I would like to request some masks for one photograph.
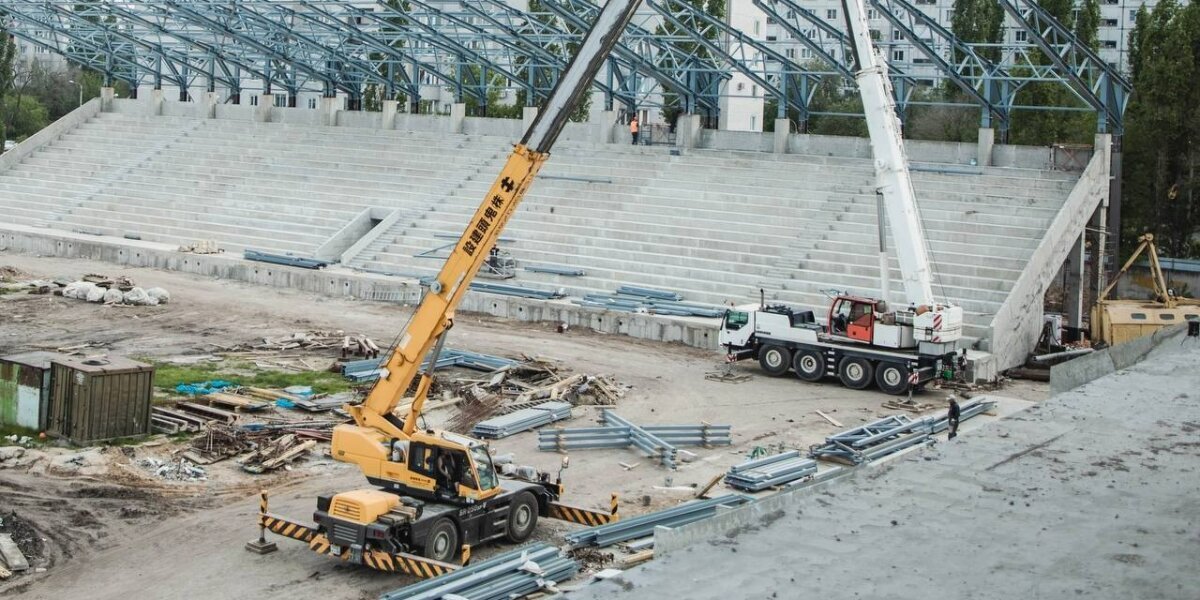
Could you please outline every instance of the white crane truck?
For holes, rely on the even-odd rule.
[[[885,300],[840,293],[832,300],[824,326],[816,322],[815,313],[782,305],[741,307],[726,311],[718,338],[730,362],[756,358],[767,375],[782,376],[792,369],[801,380],[816,381],[833,374],[848,388],[863,389],[874,383],[885,392],[899,395],[965,368],[965,357],[958,354],[957,343],[962,334],[962,308],[937,300],[933,296],[930,263],[903,145],[901,133],[885,65],[872,44],[862,0],[842,0],[856,69],[855,74],[867,121],[878,188],[893,235],[908,305],[893,310]],[[880,266],[886,295],[887,256],[881,245]]]

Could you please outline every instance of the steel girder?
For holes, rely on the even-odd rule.
[[[923,54],[958,87],[981,107],[981,127],[991,127],[993,118],[998,122],[1002,140],[1010,126],[1010,113],[1014,97],[1021,84],[1010,75],[1007,70],[984,57],[971,45],[958,38],[923,11],[904,0],[870,0],[882,16],[903,33],[907,41]]]
[[[525,89],[530,104],[545,96],[597,9],[594,0],[541,0],[544,12],[532,13],[512,8],[503,0],[379,0],[374,3],[327,0],[158,0],[125,3],[82,0],[0,0],[14,35],[130,85],[170,82],[185,92],[203,78],[209,90],[220,84],[237,93],[248,77],[295,93],[307,89],[361,97],[366,86],[380,86],[389,96],[401,93],[418,100],[422,85],[435,81],[463,96],[485,101],[488,90],[497,84]],[[811,96],[821,75],[851,76],[844,61],[844,34],[800,8],[795,0],[752,0],[832,69],[820,74],[781,55],[779,51],[680,0],[649,0],[650,9],[628,28],[605,73],[594,83],[605,95],[607,109],[615,99],[630,108],[654,104],[658,94],[677,94],[685,111],[716,114],[723,82],[740,72],[780,102],[781,114],[790,106],[807,118]],[[1017,91],[1030,82],[1048,81],[1068,85],[1088,109],[1064,107],[1016,107],[1098,111],[1100,129],[1121,133],[1121,116],[1130,92],[1130,84],[1031,0],[998,0],[1011,17],[1031,35],[1029,45],[966,44],[906,0],[871,0],[885,18],[980,107],[982,125],[1006,129]],[[892,65],[891,73],[899,107],[907,104],[915,81]],[[669,23],[676,34],[654,35],[655,23]],[[984,56],[984,47],[999,47],[1003,55],[999,61]]]
[[[807,121],[809,114],[809,103],[821,77],[804,70],[769,46],[722,21],[713,17],[682,0],[646,0],[646,4],[657,11],[663,18],[691,36],[693,42],[725,70],[737,70],[777,99],[782,113],[788,106],[796,109],[802,121]],[[775,63],[779,67],[771,68],[769,63]]]
[[[1032,41],[1053,64],[1058,80],[1064,79],[1081,99],[1098,113],[1097,127],[1100,134],[1108,131],[1119,136],[1123,134],[1123,114],[1133,86],[1126,79],[1077,38],[1072,32],[1051,15],[1031,0],[999,0],[1002,7],[1029,35]]]
[[[792,0],[753,0],[753,3],[785,29],[792,37],[811,50],[820,61],[828,65],[835,71],[821,75],[837,75],[853,82],[855,78],[852,66],[845,60],[850,54],[850,42],[846,35]],[[884,61],[888,66],[888,74],[892,84],[894,98],[900,118],[904,118],[904,110],[916,85],[916,80],[907,74],[884,57]],[[810,29],[803,29],[797,19],[802,19],[813,27]],[[781,13],[778,7],[782,7],[787,13]]]
[[[701,109],[714,116],[719,110],[718,96],[721,83],[730,77],[728,71],[721,69],[711,61],[705,61],[694,52],[687,51],[679,44],[691,41],[691,37],[653,33],[644,16],[628,25],[622,43],[618,44],[609,62],[611,76],[617,80],[621,90],[625,92],[627,110],[636,110],[640,76],[648,77],[658,82],[663,91],[678,94],[685,113],[694,113]],[[576,28],[582,28],[599,13],[600,7],[588,0],[542,0],[544,5]]]

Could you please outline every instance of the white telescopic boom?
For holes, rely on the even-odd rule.
[[[842,0],[856,65],[856,77],[866,117],[873,154],[878,189],[882,195],[900,266],[907,302],[917,306],[934,304],[931,281],[930,263],[903,146],[902,136],[885,64],[876,53],[870,34],[863,0]]]

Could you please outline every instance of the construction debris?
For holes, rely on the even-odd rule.
[[[904,410],[909,412],[918,413],[924,412],[935,408],[934,404],[918,402],[910,398],[899,398],[888,400],[882,403],[882,407],[897,410]]]
[[[151,471],[158,477],[165,480],[195,482],[207,480],[206,470],[194,464],[186,458],[168,461],[164,461],[153,458],[146,458],[139,461],[140,466]]]
[[[202,254],[215,254],[225,251],[219,247],[216,241],[212,240],[199,240],[190,244],[182,245],[178,248],[179,252]]]
[[[253,473],[263,473],[280,467],[298,458],[316,445],[316,440],[301,440],[297,434],[291,433],[282,436],[261,446],[249,455],[237,460],[245,471]]]
[[[0,557],[11,572],[19,572],[29,569],[29,564],[26,558],[10,534],[6,533],[0,533]]]
[[[837,427],[844,427],[844,425],[839,421],[831,417],[825,413],[817,409],[816,413],[825,420],[831,424]]]

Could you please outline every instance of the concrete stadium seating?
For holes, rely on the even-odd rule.
[[[232,252],[247,248],[309,256],[366,208],[400,211],[395,222],[372,231],[344,265],[360,270],[418,276],[436,273],[442,261],[415,256],[448,244],[460,233],[506,157],[511,140],[492,137],[102,113],[0,173],[0,208],[11,222],[177,244],[211,238]],[[770,299],[824,311],[829,289],[876,296],[879,292],[875,198],[871,163],[863,159],[700,150],[673,155],[666,148],[560,143],[504,235],[512,240],[501,244],[521,263],[580,267],[587,276],[571,277],[520,270],[514,282],[540,288],[566,288],[569,293],[610,292],[623,283],[671,289],[696,302],[756,302],[761,287]],[[986,168],[975,173],[916,171],[914,177],[936,277],[935,291],[966,309],[969,335],[982,335],[1077,180],[1072,174],[1038,170]],[[892,259],[893,290],[899,287],[899,269]]]

